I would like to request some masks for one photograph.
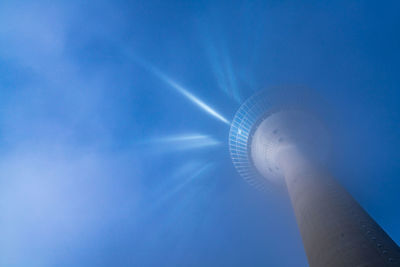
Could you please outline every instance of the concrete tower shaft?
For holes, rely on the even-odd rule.
[[[262,176],[268,179],[280,177],[286,184],[310,266],[317,267],[391,266],[400,266],[400,251],[397,245],[346,191],[343,187],[336,182],[329,173],[321,168],[321,162],[326,156],[328,148],[328,141],[326,132],[319,122],[308,114],[297,111],[285,111],[270,115],[257,124],[251,139],[250,152],[251,158],[256,168]]]
[[[277,101],[266,91],[260,91],[244,102],[237,112],[232,122],[229,137],[229,147],[233,163],[240,175],[250,184],[261,190],[271,186],[271,182],[285,184],[289,194],[303,242],[306,254],[311,267],[371,267],[400,266],[400,249],[395,243],[384,231],[350,195],[322,166],[329,153],[329,140],[328,135],[320,123],[311,116],[312,112],[301,112],[308,103],[304,104],[304,98],[292,98],[290,104],[285,101]],[[269,107],[278,105],[287,111],[271,112]],[[299,108],[290,111],[289,106]]]
[[[308,260],[311,267],[325,267],[384,266],[400,266],[400,249],[395,243],[385,232],[328,172],[318,167],[312,162],[308,161],[299,151],[293,147],[281,152],[279,161],[294,211]]]

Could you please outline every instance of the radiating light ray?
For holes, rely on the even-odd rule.
[[[197,140],[210,140],[214,139],[207,135],[197,134],[188,134],[186,135],[177,135],[169,136],[158,138],[153,139],[153,141],[158,142],[183,142]]]
[[[236,102],[241,103],[242,101],[240,97],[238,83],[232,63],[226,49],[219,49],[213,44],[210,39],[205,45],[208,53],[208,57],[211,65],[211,69],[213,72],[217,81],[219,87],[223,91],[229,96],[233,98]]]
[[[157,242],[160,235],[162,235],[178,225],[183,223],[187,220],[191,220],[195,219],[196,223],[192,224],[192,228],[187,230],[189,232],[194,231],[204,223],[212,210],[213,202],[211,196],[215,195],[215,190],[217,189],[218,179],[212,179],[214,178],[210,173],[217,163],[210,163],[205,165],[200,162],[193,162],[192,167],[196,166],[196,168],[188,168],[181,178],[184,178],[183,184],[179,184],[170,190],[157,201],[155,206],[150,211],[148,215],[153,216],[164,212],[163,223],[157,225],[157,228],[153,229],[151,238],[153,242]],[[178,241],[176,245],[178,249],[186,244],[186,239],[190,239],[190,235],[185,235],[180,237],[179,243]],[[195,175],[194,179],[188,178],[191,174]],[[169,201],[173,201],[173,205],[168,204]],[[164,209],[168,209],[166,214]],[[147,221],[149,220],[147,216]]]
[[[170,78],[165,75],[161,73],[156,73],[160,79],[161,79],[188,99],[201,108],[206,112],[230,126],[230,122],[225,118],[208,105],[197,97],[191,93],[179,84]]]
[[[171,173],[168,175],[168,179],[163,180],[154,187],[152,195],[154,200],[158,200],[160,196],[162,196],[178,185],[181,184],[182,180],[185,180],[200,168],[204,165],[204,161],[194,160],[189,160],[183,163],[178,167],[173,169]]]
[[[243,86],[248,86],[247,81],[243,75],[248,67],[242,68],[232,60],[232,59],[229,47],[226,43],[226,38],[223,38],[223,32],[216,28],[210,28],[208,24],[199,24],[199,33],[202,37],[203,45],[210,64],[210,69],[214,75],[218,86],[221,90],[238,103],[242,103],[242,99],[240,90],[243,89]]]
[[[230,122],[220,114],[204,102],[197,97],[191,93],[185,88],[172,79],[155,67],[134,55],[128,51],[125,53],[132,59],[143,67],[150,71],[154,74],[161,80],[184,96],[193,103],[199,107],[204,111],[216,118],[228,125],[230,125]]]
[[[196,218],[196,223],[191,230],[194,231],[206,221],[214,204],[211,196],[215,195],[215,193],[218,189],[217,185],[219,183],[218,179],[214,179],[213,175],[207,175],[207,177],[204,177],[201,183],[194,186],[190,188],[185,187],[185,194],[180,195],[179,201],[175,201],[173,208],[170,210],[169,215],[165,220],[161,231],[167,230],[171,227],[182,222],[182,220],[186,220],[185,216],[181,215],[191,213],[188,218],[195,216]],[[191,212],[194,210],[198,211],[201,210],[201,212],[196,212],[196,215]],[[185,243],[185,240],[181,240],[182,243]],[[186,236],[188,240],[191,237]],[[206,186],[201,186],[203,184]]]
[[[158,201],[158,205],[160,205],[169,199],[174,195],[180,191],[187,185],[195,179],[202,175],[209,170],[216,164],[214,163],[208,163],[195,170],[184,180],[174,188],[167,193],[162,196]]]
[[[178,135],[159,137],[148,139],[140,144],[156,146],[160,150],[169,150],[167,151],[176,150],[184,150],[202,148],[216,146],[221,143],[212,137],[207,135],[197,134],[187,134],[183,135]]]
[[[149,208],[145,214],[144,213],[142,219],[146,219],[156,210],[160,208],[169,200],[175,195],[181,191],[192,182],[196,179],[203,175],[213,167],[215,163],[210,162],[205,164],[197,164],[195,169],[189,167],[189,172],[186,177],[181,177],[182,179],[172,187],[168,186],[168,188],[164,188],[163,191],[158,194],[159,196],[153,203]]]
[[[174,181],[178,180],[182,179],[182,177],[188,176],[195,171],[201,167],[204,163],[204,162],[196,160],[192,160],[184,163],[180,166],[178,168],[174,169],[170,176],[171,178],[170,180],[176,182]]]

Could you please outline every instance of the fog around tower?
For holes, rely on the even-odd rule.
[[[272,185],[265,196],[248,186],[238,175],[231,163],[227,142],[229,127],[224,120],[230,121],[242,102],[258,90],[265,89],[309,107],[322,119],[332,137],[332,150],[328,164],[335,176],[396,242],[400,243],[399,191],[400,119],[399,99],[398,6],[395,2],[380,6],[376,3],[340,1],[324,3],[218,1],[56,1],[1,1],[0,6],[0,194],[0,266],[308,266],[285,187]],[[137,58],[154,68],[144,67]]]

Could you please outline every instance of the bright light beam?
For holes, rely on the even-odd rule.
[[[155,67],[138,57],[132,54],[130,51],[126,50],[125,52],[129,57],[148,70],[152,71],[157,77],[176,90],[192,102],[201,108],[206,112],[228,125],[231,123],[225,118],[204,102],[191,93],[186,89],[170,78]]]
[[[228,125],[230,125],[230,122],[225,118],[205,103],[201,100],[188,91],[180,85],[168,77],[162,74],[158,73],[158,76],[165,82],[187,98],[188,99],[201,108],[206,112],[223,122]]]

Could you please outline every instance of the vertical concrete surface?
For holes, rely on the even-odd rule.
[[[350,195],[329,173],[315,167],[293,151],[288,151],[282,155],[280,163],[290,197],[309,263],[311,267],[370,267],[400,266],[400,250],[397,245],[385,232]]]

